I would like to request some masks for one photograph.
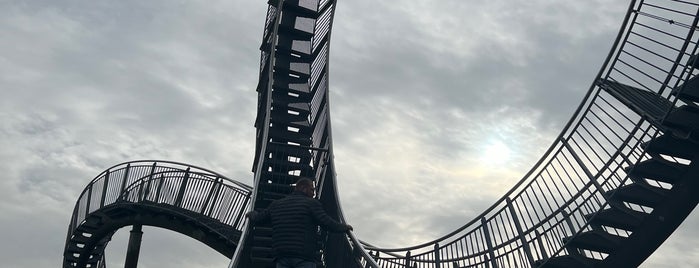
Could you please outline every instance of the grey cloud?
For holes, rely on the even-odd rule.
[[[360,238],[377,245],[404,246],[434,239],[472,219],[508,190],[541,155],[571,115],[604,59],[619,26],[626,4],[600,1],[514,3],[502,1],[409,1],[397,6],[388,2],[356,0],[338,2],[331,52],[331,102],[335,155],[343,208]],[[260,39],[267,5],[253,1],[65,1],[7,2],[0,4],[0,124],[0,167],[3,171],[0,227],[13,231],[6,241],[24,241],[15,244],[3,243],[0,257],[13,267],[48,267],[60,262],[67,225],[76,197],[91,178],[112,165],[134,159],[169,159],[204,167],[250,184],[254,148],[256,91]],[[196,241],[172,232],[147,228],[144,239],[141,267],[224,267],[228,261]],[[696,262],[696,256],[676,258],[674,251],[697,252],[684,237],[693,237],[697,218],[693,215],[648,263],[649,267],[671,262],[680,266]],[[477,156],[493,140],[506,143],[514,153],[503,169],[495,170]],[[109,266],[122,265],[128,229],[119,230],[107,252]],[[45,251],[41,257],[25,254]],[[23,233],[36,234],[26,240]]]

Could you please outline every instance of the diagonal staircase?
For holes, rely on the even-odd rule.
[[[699,129],[699,111],[692,96],[699,91],[698,76],[694,76],[681,91],[676,90],[672,93],[686,104],[676,107],[660,96],[637,88],[610,81],[600,81],[601,87],[611,92],[632,109],[648,117],[651,122],[656,122],[659,129],[665,131],[642,145],[650,157],[626,168],[630,182],[606,193],[609,206],[600,211],[586,216],[592,229],[564,239],[568,255],[551,258],[542,267],[634,267],[639,265],[658,247],[668,238],[699,202],[699,195],[694,194],[699,190],[699,160],[699,140],[691,138]],[[586,257],[582,251],[590,251],[608,255],[603,261]],[[620,236],[616,230],[622,230],[631,234],[627,236]],[[663,110],[669,110],[667,117],[663,119]]]

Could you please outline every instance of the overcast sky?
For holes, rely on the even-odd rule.
[[[626,1],[597,0],[577,1],[543,0],[517,1],[493,0],[421,0],[401,1],[339,0],[331,46],[331,112],[337,171],[344,212],[360,238],[377,246],[400,247],[434,239],[468,222],[505,193],[539,158],[569,119],[600,67],[616,35],[627,6]],[[0,256],[4,267],[53,267],[60,266],[69,218],[78,195],[92,178],[111,165],[137,159],[164,159],[202,166],[251,185],[259,50],[267,1],[233,0],[181,1],[165,0],[136,1],[0,0],[0,167],[3,171],[0,182]],[[174,232],[146,227],[139,267],[227,267],[228,260],[199,242]],[[696,242],[699,219],[695,212],[643,266],[648,267],[699,267],[699,246]],[[116,233],[107,250],[108,267],[123,267],[128,228]]]

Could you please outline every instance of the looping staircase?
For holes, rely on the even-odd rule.
[[[584,99],[561,133],[533,168],[502,197],[480,215],[456,230],[430,242],[402,248],[381,248],[360,241],[353,235],[319,233],[318,267],[454,267],[637,267],[668,238],[699,202],[699,121],[698,34],[699,0],[632,0],[612,49]],[[331,29],[336,0],[270,0],[263,35],[258,94],[256,149],[253,167],[255,187],[249,187],[207,170],[179,163],[160,161],[136,161],[118,165],[103,172],[87,186],[77,201],[69,227],[63,267],[104,267],[104,250],[114,232],[123,226],[141,224],[162,227],[189,235],[231,258],[230,267],[272,267],[271,227],[267,225],[250,226],[243,218],[245,211],[266,209],[270,203],[287,195],[298,178],[311,178],[316,185],[317,197],[331,217],[341,222],[345,221],[338,199],[328,104],[328,58]]]

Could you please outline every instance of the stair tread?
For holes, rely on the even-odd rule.
[[[305,4],[307,5],[302,5],[302,3],[306,3],[310,1],[288,0],[284,2],[283,8],[286,10],[295,12],[299,16],[303,16],[313,18],[317,18],[318,14],[317,6],[311,5]],[[268,4],[278,8],[279,0],[268,0]]]
[[[587,258],[580,256],[562,255],[564,256],[558,256],[548,259],[543,266],[537,266],[543,268],[573,268],[592,267],[597,264],[601,262],[601,260]],[[538,261],[534,264],[540,265],[544,263],[544,261]]]
[[[684,132],[690,133],[698,129],[699,129],[699,109],[688,105],[685,105],[673,110],[667,117],[663,123],[665,125],[673,128],[678,129]]]
[[[569,245],[579,248],[584,249],[605,253],[610,253],[614,251],[614,249],[618,247],[625,238],[619,236],[613,235],[601,230],[593,230],[591,231],[583,232],[572,238],[570,236],[564,240],[570,240]]]
[[[695,102],[699,102],[699,76],[694,76],[694,77],[683,84],[683,85],[673,89],[672,94],[683,100]]]
[[[690,141],[686,139],[682,139],[676,138],[669,134],[665,134],[643,144],[646,151],[653,154],[660,154],[672,156],[677,157],[684,159],[691,159],[696,156],[699,152],[699,144]]]
[[[665,98],[656,93],[614,81],[603,79],[599,79],[598,85],[637,113],[650,119],[655,122],[659,122],[673,106],[673,104]]]
[[[626,168],[627,173],[633,178],[638,179],[650,179],[667,183],[673,184],[679,180],[683,174],[685,167],[682,165],[653,158],[639,163],[633,166]]]
[[[650,207],[655,207],[661,203],[665,198],[668,190],[654,187],[640,183],[631,183],[633,184],[626,185],[614,190],[608,192],[607,195],[609,195],[612,200],[623,201]]]
[[[632,231],[640,225],[644,217],[648,215],[644,213],[628,209],[623,210],[618,208],[608,208],[600,211],[596,214],[589,214],[584,216],[593,224],[602,225],[624,230]]]

